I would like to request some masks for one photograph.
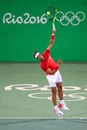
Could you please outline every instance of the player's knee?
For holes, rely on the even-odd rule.
[[[52,93],[52,95],[56,95],[56,87],[52,87],[51,89]]]
[[[62,83],[57,83],[57,86],[58,90],[62,90]]]

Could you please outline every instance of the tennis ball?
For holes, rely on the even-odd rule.
[[[51,12],[47,11],[47,15],[50,15],[50,13]]]

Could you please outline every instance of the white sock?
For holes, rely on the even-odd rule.
[[[55,110],[58,110],[58,108],[56,104],[54,107]]]
[[[65,103],[64,100],[60,100],[60,104],[64,104]]]

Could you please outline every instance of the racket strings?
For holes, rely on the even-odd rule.
[[[53,23],[54,23],[56,19],[57,9],[51,6],[49,7],[45,10],[45,13],[48,19]]]

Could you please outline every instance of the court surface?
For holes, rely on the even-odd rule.
[[[0,130],[15,130],[13,129],[20,130],[18,129],[25,130],[39,130],[37,129],[44,130],[44,129],[51,130],[56,129],[62,130],[66,129],[67,130],[78,130],[76,129],[82,130],[86,130],[87,128],[87,64],[79,63],[65,63],[60,66],[60,71],[62,75],[63,79],[63,83],[64,97],[65,100],[70,109],[69,111],[63,111],[64,113],[65,114],[61,117],[57,117],[53,111],[53,108],[51,100],[51,94],[50,89],[48,85],[48,83],[45,77],[45,75],[39,67],[39,64],[25,63],[0,63]]]

